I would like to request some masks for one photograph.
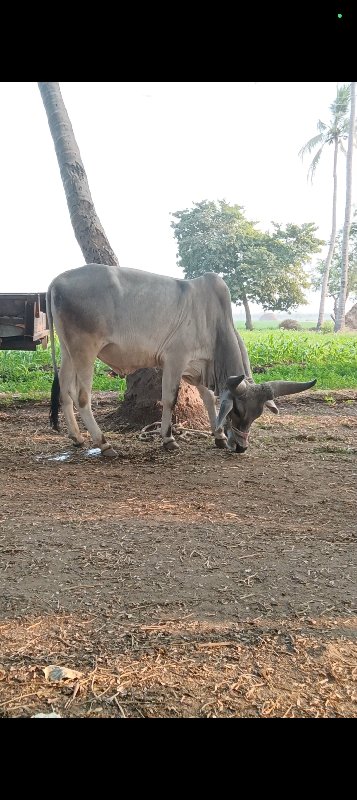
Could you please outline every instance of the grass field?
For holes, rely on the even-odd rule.
[[[30,399],[39,399],[49,394],[53,378],[53,372],[50,347],[46,351],[39,347],[36,352],[13,351],[0,351],[0,391],[11,394],[15,393],[26,396]],[[126,383],[125,379],[109,376],[110,368],[97,359],[95,366],[93,386],[94,390],[118,390],[119,394],[124,395]],[[56,349],[56,356],[57,364],[60,365],[60,350],[57,344]]]
[[[295,380],[309,380],[317,377],[317,389],[332,389],[357,388],[357,335],[346,334],[342,335],[327,334],[323,335],[308,331],[257,330],[252,332],[240,331],[248,350],[252,367],[265,367],[265,372],[253,374],[256,382],[278,379]]]
[[[286,331],[270,329],[249,332],[241,328],[240,332],[247,346],[256,382],[273,379],[306,380],[317,378],[317,389],[332,389],[357,388],[357,335],[316,334],[310,331]],[[49,395],[53,375],[50,349],[44,350],[40,348],[35,352],[9,351],[0,351],[0,393],[19,394],[30,399],[36,399]],[[94,381],[93,386],[94,390],[117,390],[121,397],[125,390],[125,380],[118,377],[111,377],[107,366],[97,361],[95,367]],[[60,362],[59,348],[57,348],[57,363]],[[262,369],[262,372],[255,372],[256,368]]]

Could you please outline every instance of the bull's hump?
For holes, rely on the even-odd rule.
[[[202,279],[205,283],[207,287],[219,294],[230,297],[229,289],[228,289],[227,285],[221,276],[212,272],[208,272],[210,273],[205,273],[202,277]]]

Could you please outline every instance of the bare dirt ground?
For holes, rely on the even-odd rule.
[[[211,439],[197,438],[182,443],[178,453],[164,453],[158,440],[141,442],[137,434],[113,432],[110,438],[119,453],[113,462],[73,450],[67,438],[49,431],[47,404],[0,401],[0,716],[21,717],[54,711],[64,717],[355,717],[357,708],[357,557],[356,454],[357,407],[356,392],[313,394],[280,403],[280,417],[267,413],[253,426],[249,454],[238,456],[216,449]],[[95,413],[106,431],[117,401],[114,394],[97,395]],[[69,680],[48,681],[43,670],[52,664],[70,668],[79,672]],[[51,456],[70,452],[68,460],[51,460]],[[326,394],[339,402],[326,403]]]

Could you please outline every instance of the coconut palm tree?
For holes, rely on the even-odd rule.
[[[338,88],[336,98],[330,107],[331,119],[329,125],[319,120],[317,124],[318,134],[309,140],[299,152],[301,158],[318,148],[308,170],[308,178],[313,179],[323,151],[327,145],[333,145],[333,191],[332,214],[332,227],[328,253],[327,255],[321,289],[320,305],[317,326],[317,330],[321,329],[324,317],[324,310],[330,267],[335,245],[336,231],[337,187],[337,163],[339,150],[345,152],[343,141],[347,139],[349,126],[348,113],[350,98],[350,85],[344,85]]]
[[[355,130],[356,82],[352,82],[350,88],[350,112],[349,127],[348,144],[346,164],[346,200],[342,247],[342,264],[341,285],[338,306],[335,323],[335,332],[339,331],[344,326],[345,318],[345,309],[348,283],[349,257],[348,248],[351,224],[352,186],[352,175],[353,153]]]

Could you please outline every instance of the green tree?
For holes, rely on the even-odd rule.
[[[311,284],[303,267],[314,252],[318,251],[323,243],[315,237],[316,226],[309,222],[301,226],[289,224],[284,228],[275,222],[273,234],[261,232],[255,227],[257,223],[246,219],[243,208],[238,205],[230,205],[224,200],[216,202],[205,200],[194,204],[193,208],[175,212],[172,224],[178,245],[178,263],[183,269],[186,277],[193,278],[211,271],[218,273],[224,278],[230,290],[233,303],[244,306],[246,317],[246,328],[253,329],[249,303],[254,302],[262,305],[265,310],[288,310],[305,302],[303,290]]]
[[[345,309],[349,277],[349,238],[351,222],[352,192],[352,176],[353,152],[355,133],[356,99],[356,82],[352,82],[350,88],[350,113],[348,143],[346,165],[346,194],[345,217],[343,232],[342,249],[342,259],[341,284],[339,298],[335,320],[335,332],[339,331],[344,326],[345,320]]]
[[[329,108],[332,116],[329,125],[319,120],[317,126],[319,133],[308,141],[299,153],[302,158],[318,148],[308,170],[308,176],[312,181],[323,151],[326,145],[333,145],[333,190],[332,213],[332,226],[328,252],[325,264],[325,269],[321,286],[321,293],[317,329],[319,330],[323,322],[325,302],[330,268],[335,245],[336,234],[337,184],[337,163],[339,150],[345,151],[342,142],[348,138],[348,112],[350,100],[350,88],[348,84],[337,89],[336,99]]]

